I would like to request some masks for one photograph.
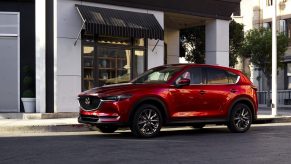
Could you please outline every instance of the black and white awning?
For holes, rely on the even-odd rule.
[[[85,30],[91,33],[100,35],[109,36],[127,37],[156,39],[163,40],[164,38],[164,33],[163,29],[158,22],[153,14],[141,13],[128,11],[118,10],[103,8],[89,6],[79,5],[77,4],[75,5],[81,16],[85,24]]]

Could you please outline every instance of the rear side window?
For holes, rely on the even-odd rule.
[[[218,69],[211,68],[207,68],[206,73],[207,71],[207,84],[228,84],[229,82],[228,77],[226,71]]]
[[[207,71],[207,84],[235,84],[237,83],[239,79],[239,75],[235,74],[231,72],[220,69],[211,68],[207,68],[206,73]]]
[[[239,78],[239,76],[238,75],[231,72],[227,72],[228,74],[229,84],[236,84],[238,82]]]

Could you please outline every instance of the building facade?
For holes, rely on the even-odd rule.
[[[0,100],[0,112],[23,112],[20,98],[23,91],[23,73],[22,68],[27,65],[31,66],[35,71],[36,113],[59,112],[77,112],[79,105],[77,99],[78,93],[91,88],[109,84],[127,82],[134,78],[148,69],[159,65],[177,63],[179,62],[179,31],[184,28],[205,25],[206,29],[206,63],[228,66],[229,38],[229,22],[231,14],[239,8],[239,0],[208,0],[202,1],[174,0],[170,1],[164,0],[155,1],[151,0],[56,0],[49,1],[40,0],[14,0],[9,1],[0,1],[0,42],[1,50],[0,54],[1,76],[6,78],[1,79],[0,96],[7,98]]]
[[[244,30],[245,32],[251,29],[260,27],[271,28],[272,21],[273,7],[273,0],[242,0],[240,5],[241,11],[241,16],[234,16],[234,19],[244,25]],[[277,9],[277,31],[282,32],[289,38],[289,46],[285,54],[284,61],[280,61],[285,65],[283,69],[279,70],[278,78],[277,82],[278,90],[291,90],[291,1],[287,0],[278,0],[276,5]],[[256,67],[252,65],[247,61],[243,61],[246,63],[240,62],[239,69],[244,69],[250,72],[251,78],[254,83],[259,89],[261,91],[267,91],[267,84],[266,80],[264,76],[260,71],[256,70]]]

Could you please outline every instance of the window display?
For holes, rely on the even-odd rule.
[[[141,38],[137,39],[126,38],[106,37],[96,37],[98,38],[84,36],[82,44],[83,49],[82,52],[82,89],[85,90],[95,87],[104,85],[129,82],[132,79],[145,71],[146,66],[145,61],[146,57],[145,56],[146,52],[145,45],[145,39]]]

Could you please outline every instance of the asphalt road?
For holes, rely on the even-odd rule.
[[[156,163],[160,164],[181,163],[202,164],[206,163],[217,164],[257,164],[255,163],[270,164],[274,163],[278,164],[291,163],[291,123],[285,123],[283,124],[270,124],[254,125],[247,133],[237,134],[230,133],[225,127],[207,127],[201,130],[194,130],[190,128],[183,128],[167,130],[162,132],[160,137],[149,139],[139,139],[135,138],[127,131],[120,131],[114,134],[102,134],[95,131],[78,133],[50,133],[28,134],[16,134],[5,136],[0,134],[0,164],[10,164],[19,163],[23,164],[30,163],[45,164],[90,163],[101,164],[120,163],[133,164],[140,163],[149,164]]]

